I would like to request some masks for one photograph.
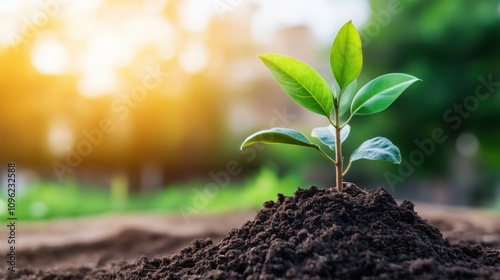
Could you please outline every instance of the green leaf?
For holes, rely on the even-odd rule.
[[[330,65],[334,76],[337,82],[342,89],[349,85],[353,80],[357,78],[361,71],[363,62],[363,57],[360,37],[354,25],[349,20],[340,30],[335,39],[331,49],[330,58]]]
[[[351,109],[352,114],[362,115],[373,114],[384,110],[398,98],[404,90],[419,79],[410,75],[398,73],[389,74],[383,75],[374,79],[361,88],[355,96],[352,102]]]
[[[352,101],[355,95],[357,87],[357,81],[356,79],[343,90],[340,102],[339,111],[339,117],[341,117],[350,109]]]
[[[334,86],[331,88],[333,95],[333,100],[335,105],[337,104],[338,100],[338,95],[337,90]]]
[[[388,161],[399,164],[401,161],[401,156],[399,148],[394,145],[391,141],[386,138],[382,137],[375,137],[375,138],[368,140],[363,143],[355,150],[351,156],[350,161],[353,161],[361,159],[376,160]]]
[[[323,127],[317,127],[312,130],[311,136],[312,136],[319,139],[322,143],[326,145],[331,149],[335,151],[336,146],[335,148],[336,143],[335,138],[335,128],[331,125]],[[345,141],[348,136],[350,131],[350,127],[349,125],[345,125],[342,129],[340,133],[341,143]]]
[[[333,96],[328,84],[318,72],[305,63],[290,57],[276,54],[259,55],[260,58],[283,89],[295,102],[307,109],[315,113],[323,115],[329,118],[333,107]]]
[[[308,138],[304,135],[296,130],[285,128],[271,128],[273,129],[263,130],[255,133],[246,138],[242,144],[240,148],[241,149],[252,144],[259,142],[270,144],[286,144],[318,148],[316,144],[310,142]]]

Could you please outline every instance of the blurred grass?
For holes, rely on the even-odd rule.
[[[52,183],[39,183],[29,187],[16,194],[16,210],[15,215],[18,220],[38,220],[93,215],[114,212],[141,212],[148,211],[178,213],[192,209],[205,213],[260,208],[265,201],[276,200],[277,193],[282,193],[290,196],[299,186],[306,187],[297,175],[288,175],[280,179],[273,170],[264,167],[252,178],[242,183],[231,183],[223,187],[219,187],[216,195],[208,197],[202,205],[197,203],[206,183],[194,182],[182,185],[172,185],[156,192],[137,194],[129,194],[118,184],[108,189],[101,189],[84,187],[74,183],[63,185]],[[0,200],[0,218],[5,220],[8,216],[6,191],[1,193]]]

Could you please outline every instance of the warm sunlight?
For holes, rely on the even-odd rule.
[[[34,66],[40,73],[47,74],[61,74],[65,72],[67,67],[68,57],[68,53],[66,49],[62,42],[52,36],[48,36],[44,37],[40,37],[37,41],[31,55],[31,60]]]
[[[204,39],[211,23],[215,22],[224,23],[223,17],[217,18],[217,11],[211,2],[200,3],[193,0],[187,0],[175,4],[176,12],[170,11],[165,15],[165,8],[170,1],[123,2],[111,3],[100,0],[79,2],[54,1],[35,3],[31,2],[4,1],[0,2],[0,14],[7,16],[0,20],[0,29],[4,31],[2,41],[15,46],[17,50],[28,46],[34,42],[34,46],[31,51],[31,61],[36,70],[43,74],[55,75],[62,74],[74,75],[77,79],[76,88],[82,96],[90,98],[100,97],[104,94],[115,94],[123,84],[123,70],[132,70],[144,60],[155,56],[166,61],[174,60],[178,67],[187,74],[196,74],[206,69],[211,60],[216,61],[210,56],[221,51],[211,47]],[[255,40],[262,41],[273,37],[276,31],[287,26],[305,24],[320,38],[327,37],[338,29],[345,18],[352,18],[356,22],[363,22],[368,13],[368,4],[364,1],[353,3],[344,0],[332,5],[324,1],[317,1],[324,12],[318,14],[310,3],[300,2],[272,2],[257,0],[247,3],[235,2],[224,12],[231,12],[253,6],[255,14],[251,19],[252,34]],[[324,25],[333,8],[342,11],[343,18],[334,17],[332,24]],[[301,10],[301,16],[296,13]],[[349,10],[358,12],[353,14]]]
[[[328,41],[348,17],[359,25],[366,21],[369,7],[367,1],[351,2],[344,0],[333,2],[317,0],[311,2],[275,0],[221,1],[217,9],[213,1],[184,0],[180,1],[158,0],[128,1],[89,0],[85,1],[50,0],[34,1],[15,1],[0,1],[0,57],[4,54],[4,64],[14,66],[7,74],[5,89],[11,101],[20,104],[19,121],[33,119],[42,124],[16,137],[28,143],[37,141],[44,157],[55,156],[64,161],[70,150],[87,138],[81,131],[94,131],[93,135],[101,140],[93,148],[92,160],[107,161],[115,156],[121,161],[132,162],[144,154],[151,160],[164,160],[166,154],[172,159],[189,145],[190,153],[199,157],[208,152],[216,137],[216,133],[243,132],[263,122],[276,119],[260,112],[262,108],[246,102],[231,109],[224,108],[222,100],[235,96],[249,98],[249,90],[257,85],[255,81],[264,77],[265,70],[256,58],[257,54],[275,45],[285,46],[288,50],[301,53],[315,42]],[[226,114],[232,117],[225,122]],[[260,94],[268,93],[257,89]]]
[[[0,14],[5,14],[13,12],[17,10],[20,6],[22,2],[20,1],[0,1]]]
[[[118,87],[118,81],[117,72],[119,68],[125,66],[132,61],[134,53],[126,41],[118,36],[110,30],[103,30],[96,33],[89,39],[84,47],[83,51],[80,55],[77,63],[78,71],[82,76],[78,84],[78,89],[83,96],[90,97],[96,97],[106,93],[112,93]]]
[[[199,42],[198,40],[194,40],[188,44],[186,48],[182,51],[179,58],[179,62],[182,69],[189,73],[194,73],[202,71],[207,65],[209,57],[209,52],[202,42]]]
[[[48,143],[50,151],[55,155],[59,156],[65,154],[68,150],[74,143],[74,137],[71,131],[70,127],[67,123],[59,121],[55,121],[50,129],[48,136]]]
[[[81,95],[85,97],[92,98],[98,97],[105,93],[109,93],[113,92],[116,88],[118,84],[118,77],[114,70],[102,68],[98,68],[93,71],[85,72],[79,80],[77,87]]]
[[[20,1],[0,1],[0,41],[1,45],[11,45],[22,40],[21,32],[23,32],[21,29],[21,21],[18,19],[25,16],[28,9],[26,6],[26,2]]]
[[[190,32],[201,32],[205,30],[210,22],[213,13],[212,4],[208,1],[201,1],[189,0],[184,2],[180,9],[180,23],[184,29]]]

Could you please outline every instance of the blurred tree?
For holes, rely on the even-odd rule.
[[[479,154],[473,155],[482,163],[499,169],[500,139],[500,130],[496,129],[500,123],[499,107],[500,67],[500,3],[495,0],[463,1],[442,0],[436,1],[386,0],[388,1],[371,1],[372,9],[372,16],[365,26],[363,32],[365,63],[363,78],[370,79],[386,72],[406,72],[421,78],[423,82],[415,85],[385,113],[384,125],[374,126],[363,126],[363,133],[382,134],[395,139],[404,156],[419,148],[414,141],[430,138],[433,130],[437,128],[443,129],[448,140],[443,144],[436,144],[436,150],[426,157],[425,162],[415,170],[417,174],[431,174],[435,176],[446,173],[457,152],[455,143],[457,138],[464,132],[470,132],[478,138],[480,146]]]
[[[35,170],[44,180],[75,179],[85,183],[106,185],[115,174],[126,174],[131,188],[136,189],[144,186],[145,169],[155,170],[162,178],[160,184],[165,185],[173,181],[190,179],[194,176],[204,176],[214,170],[223,170],[230,158],[223,140],[227,133],[224,118],[227,107],[220,101],[233,94],[225,86],[229,62],[255,54],[255,46],[250,33],[250,21],[242,19],[229,24],[212,16],[201,31],[186,28],[186,1],[171,1],[161,8],[160,19],[151,17],[158,12],[150,10],[153,3],[104,1],[96,13],[89,15],[87,32],[82,37],[74,34],[82,26],[71,17],[50,17],[50,23],[33,31],[32,37],[21,45],[0,48],[0,162],[15,160],[23,168]],[[65,45],[75,65],[87,59],[78,51],[86,49],[94,35],[104,30],[114,30],[99,47],[91,52],[99,60],[105,60],[110,48],[118,53],[117,46],[105,44],[122,35],[118,31],[126,28],[140,31],[138,38],[133,38],[133,59],[116,69],[119,85],[114,89],[92,97],[84,96],[78,86],[81,76],[73,64],[65,73],[42,73],[33,66],[33,51],[37,44],[37,38],[49,34]],[[143,84],[147,68],[152,66],[162,70],[162,81],[158,86],[147,90],[145,97],[138,102],[127,101],[136,87]],[[97,132],[104,119],[110,119],[113,128],[111,133]],[[162,28],[146,29],[148,20],[159,20]],[[166,36],[164,30],[174,29],[172,37]],[[169,52],[169,47],[173,54],[165,57],[157,52]],[[59,173],[53,169],[54,162],[58,163]],[[92,67],[92,72],[100,73],[98,67]],[[196,11],[196,7],[189,7],[189,12]]]

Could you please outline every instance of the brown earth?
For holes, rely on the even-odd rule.
[[[4,261],[0,275],[3,279],[181,279],[189,274],[191,278],[245,279],[259,278],[313,278],[346,277],[357,279],[374,277],[391,279],[404,278],[413,279],[452,278],[500,279],[500,215],[467,209],[418,204],[413,212],[412,203],[406,201],[397,205],[389,194],[380,189],[366,194],[356,188],[342,194],[329,190],[313,190],[301,191],[291,198],[280,197],[277,202],[268,203],[258,213],[250,211],[216,215],[192,216],[187,222],[182,216],[159,214],[109,215],[86,218],[32,223],[22,222],[18,223],[16,273],[7,272]],[[2,228],[0,236],[6,236],[6,231]],[[204,238],[188,246],[196,238]]]

